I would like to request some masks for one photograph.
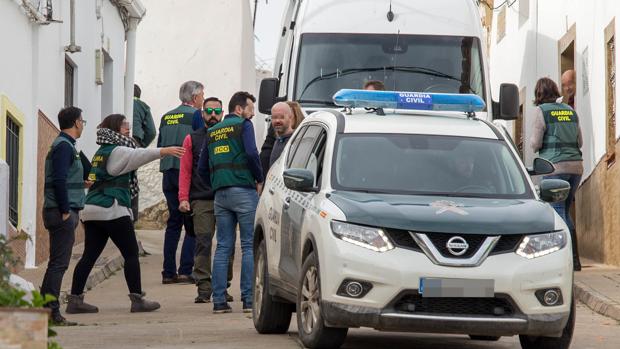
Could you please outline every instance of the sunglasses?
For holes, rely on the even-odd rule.
[[[210,107],[206,108],[203,111],[209,115],[215,112],[216,115],[220,115],[222,112],[222,108],[208,108]]]

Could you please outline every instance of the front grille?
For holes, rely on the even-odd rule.
[[[457,258],[464,259],[472,257],[478,250],[488,235],[474,234],[462,234],[458,235],[465,239],[469,245],[468,251],[464,255],[458,256],[452,255],[447,249],[446,244],[449,239],[458,234],[440,233],[426,233],[433,244],[442,255],[447,258]],[[412,237],[409,231],[405,230],[391,229],[384,229],[394,244],[399,247],[421,252],[422,250]],[[502,235],[496,245],[489,255],[493,255],[515,252],[524,235]]]
[[[496,294],[495,298],[467,298],[463,297],[443,298],[424,298],[416,292],[414,292],[400,296],[394,304],[395,310],[414,314],[448,315],[469,316],[509,316],[514,315],[517,310],[509,296],[501,294]]]

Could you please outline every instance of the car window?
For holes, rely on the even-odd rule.
[[[301,140],[303,136],[307,129],[307,126],[304,126],[295,136],[292,140],[291,143],[291,147],[290,145],[288,153],[287,161],[286,163],[287,167],[290,167],[292,160]]]
[[[327,134],[325,130],[322,130],[319,136],[317,138],[313,150],[310,155],[306,167],[306,169],[311,171],[313,173],[315,180],[315,187],[319,184],[321,179],[323,166],[323,159],[325,150],[325,146]]]
[[[313,150],[316,141],[322,130],[321,126],[310,125],[305,132],[301,138],[296,150],[290,162],[289,168],[294,168],[305,169],[308,162],[309,156]]]
[[[370,192],[397,193],[406,193],[422,195],[503,198],[528,198],[533,195],[526,181],[526,177],[506,142],[498,140],[458,137],[405,134],[356,134],[337,137],[332,178],[332,185],[335,189]]]

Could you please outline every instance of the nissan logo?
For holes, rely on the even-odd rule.
[[[459,236],[454,236],[447,241],[446,246],[450,253],[455,256],[460,256],[466,253],[469,247],[469,245],[465,239]]]

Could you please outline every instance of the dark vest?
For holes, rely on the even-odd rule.
[[[214,200],[214,193],[209,186],[205,185],[198,173],[198,163],[203,144],[207,136],[207,129],[203,127],[191,133],[192,151],[192,175],[189,196],[190,201],[197,200]]]
[[[74,146],[69,140],[59,135],[53,142],[46,157],[45,164],[45,176],[44,199],[44,208],[54,208],[58,206],[55,196],[52,173],[52,161],[51,154],[56,146],[63,142],[70,144],[74,153],[74,157],[70,168],[69,168],[66,182],[66,186],[68,193],[69,207],[75,209],[80,209],[84,208],[85,192],[83,174],[83,167],[78,153]]]
[[[539,106],[543,113],[546,129],[543,139],[542,149],[539,152],[540,157],[548,160],[553,163],[565,161],[578,161],[582,160],[582,154],[579,148],[578,140],[579,126],[577,113],[568,105],[561,103],[546,103]]]
[[[251,187],[255,185],[255,180],[251,172],[248,167],[248,160],[243,145],[241,136],[244,119],[238,116],[232,114],[225,117],[223,121],[208,129],[207,133],[207,137],[209,156],[209,165],[212,188],[215,191],[221,188],[239,186],[247,186]]]
[[[178,146],[182,146],[184,138],[192,132],[192,123],[193,115],[196,109],[190,106],[182,105],[162,116],[159,130],[160,134],[159,138],[158,147]],[[178,158],[171,156],[165,156],[160,161],[160,172],[163,172],[169,169],[180,169],[180,161]]]
[[[131,209],[130,184],[130,172],[119,176],[112,176],[107,171],[107,163],[112,152],[117,146],[106,144],[101,146],[95,154],[92,161],[92,166],[88,179],[94,182],[89,191],[86,197],[86,204],[94,205],[107,208],[112,206],[115,199],[120,205]]]

